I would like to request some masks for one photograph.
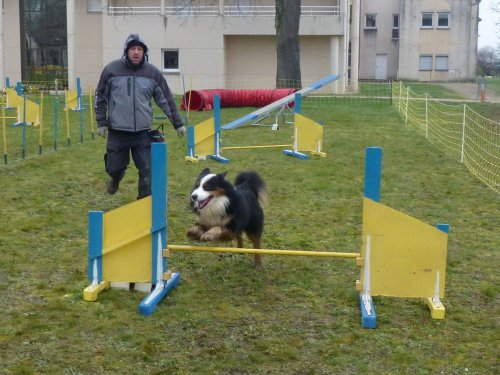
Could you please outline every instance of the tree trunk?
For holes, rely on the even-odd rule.
[[[277,64],[276,88],[302,88],[301,82],[300,57],[299,29],[301,9],[301,0],[276,0],[276,16],[275,20],[276,38]]]

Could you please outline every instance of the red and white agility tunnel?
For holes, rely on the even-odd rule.
[[[191,90],[186,92],[182,98],[181,109],[185,110],[189,107],[189,111],[207,111],[213,109],[213,96],[220,95],[220,107],[255,107],[260,108],[277,101],[299,90],[288,88],[286,89],[220,89],[198,90]],[[292,102],[289,106],[293,106]]]

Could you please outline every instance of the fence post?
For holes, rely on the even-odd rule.
[[[426,139],[428,139],[428,95],[426,91],[425,98],[425,129]]]
[[[409,87],[407,87],[406,90],[406,103],[405,118],[405,122],[407,125],[408,121],[408,112],[409,96]]]
[[[393,102],[393,82],[391,79],[389,82],[390,101],[390,105],[392,108]]]
[[[23,96],[23,121],[21,125],[22,127],[22,159],[25,159],[26,155],[26,124],[27,126],[26,119],[26,104],[27,106],[26,99],[26,93],[24,93]]]
[[[39,124],[39,155],[43,154],[42,153],[43,143],[43,123],[44,125],[43,116],[43,109],[44,99],[43,90],[40,95],[40,99],[39,116],[40,117]]]
[[[403,84],[401,80],[399,83],[400,85],[398,95],[398,99],[399,113],[401,117],[401,104],[402,98]]]
[[[6,96],[2,95],[0,96],[1,100],[0,104],[1,108],[2,120],[2,130],[3,146],[4,164],[7,164],[8,162],[7,141],[6,124],[5,101],[5,97]]]
[[[54,98],[54,150],[57,151],[57,147],[58,129],[58,104],[57,85],[57,79],[56,81],[56,92]]]
[[[467,106],[468,105],[464,104],[463,118],[462,131],[461,154],[460,161],[462,164],[464,161],[464,153],[465,139],[465,135],[466,117],[466,110]]]

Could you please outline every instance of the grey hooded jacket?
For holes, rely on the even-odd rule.
[[[126,56],[129,43],[133,41],[138,41],[146,46],[145,41],[136,34],[131,34],[125,43],[123,58],[111,62],[103,69],[95,94],[95,105],[96,121],[99,127],[105,126],[111,129],[130,132],[135,132],[152,129],[153,111],[151,101],[152,97],[165,114],[176,129],[184,125],[176,105],[171,91],[161,72],[153,65],[144,60],[139,66],[135,67],[130,64]]]

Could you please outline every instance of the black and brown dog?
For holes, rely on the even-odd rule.
[[[225,177],[227,172],[215,174],[211,172],[209,168],[205,168],[199,175],[194,185],[190,196],[191,206],[196,215],[196,224],[188,230],[187,236],[195,240],[208,241],[222,241],[236,239],[238,248],[243,248],[243,231],[247,235],[255,249],[260,249],[264,222],[263,206],[267,201],[267,193],[265,183],[258,173],[251,171],[240,172],[232,185]],[[262,268],[261,254],[255,254],[255,268]]]

